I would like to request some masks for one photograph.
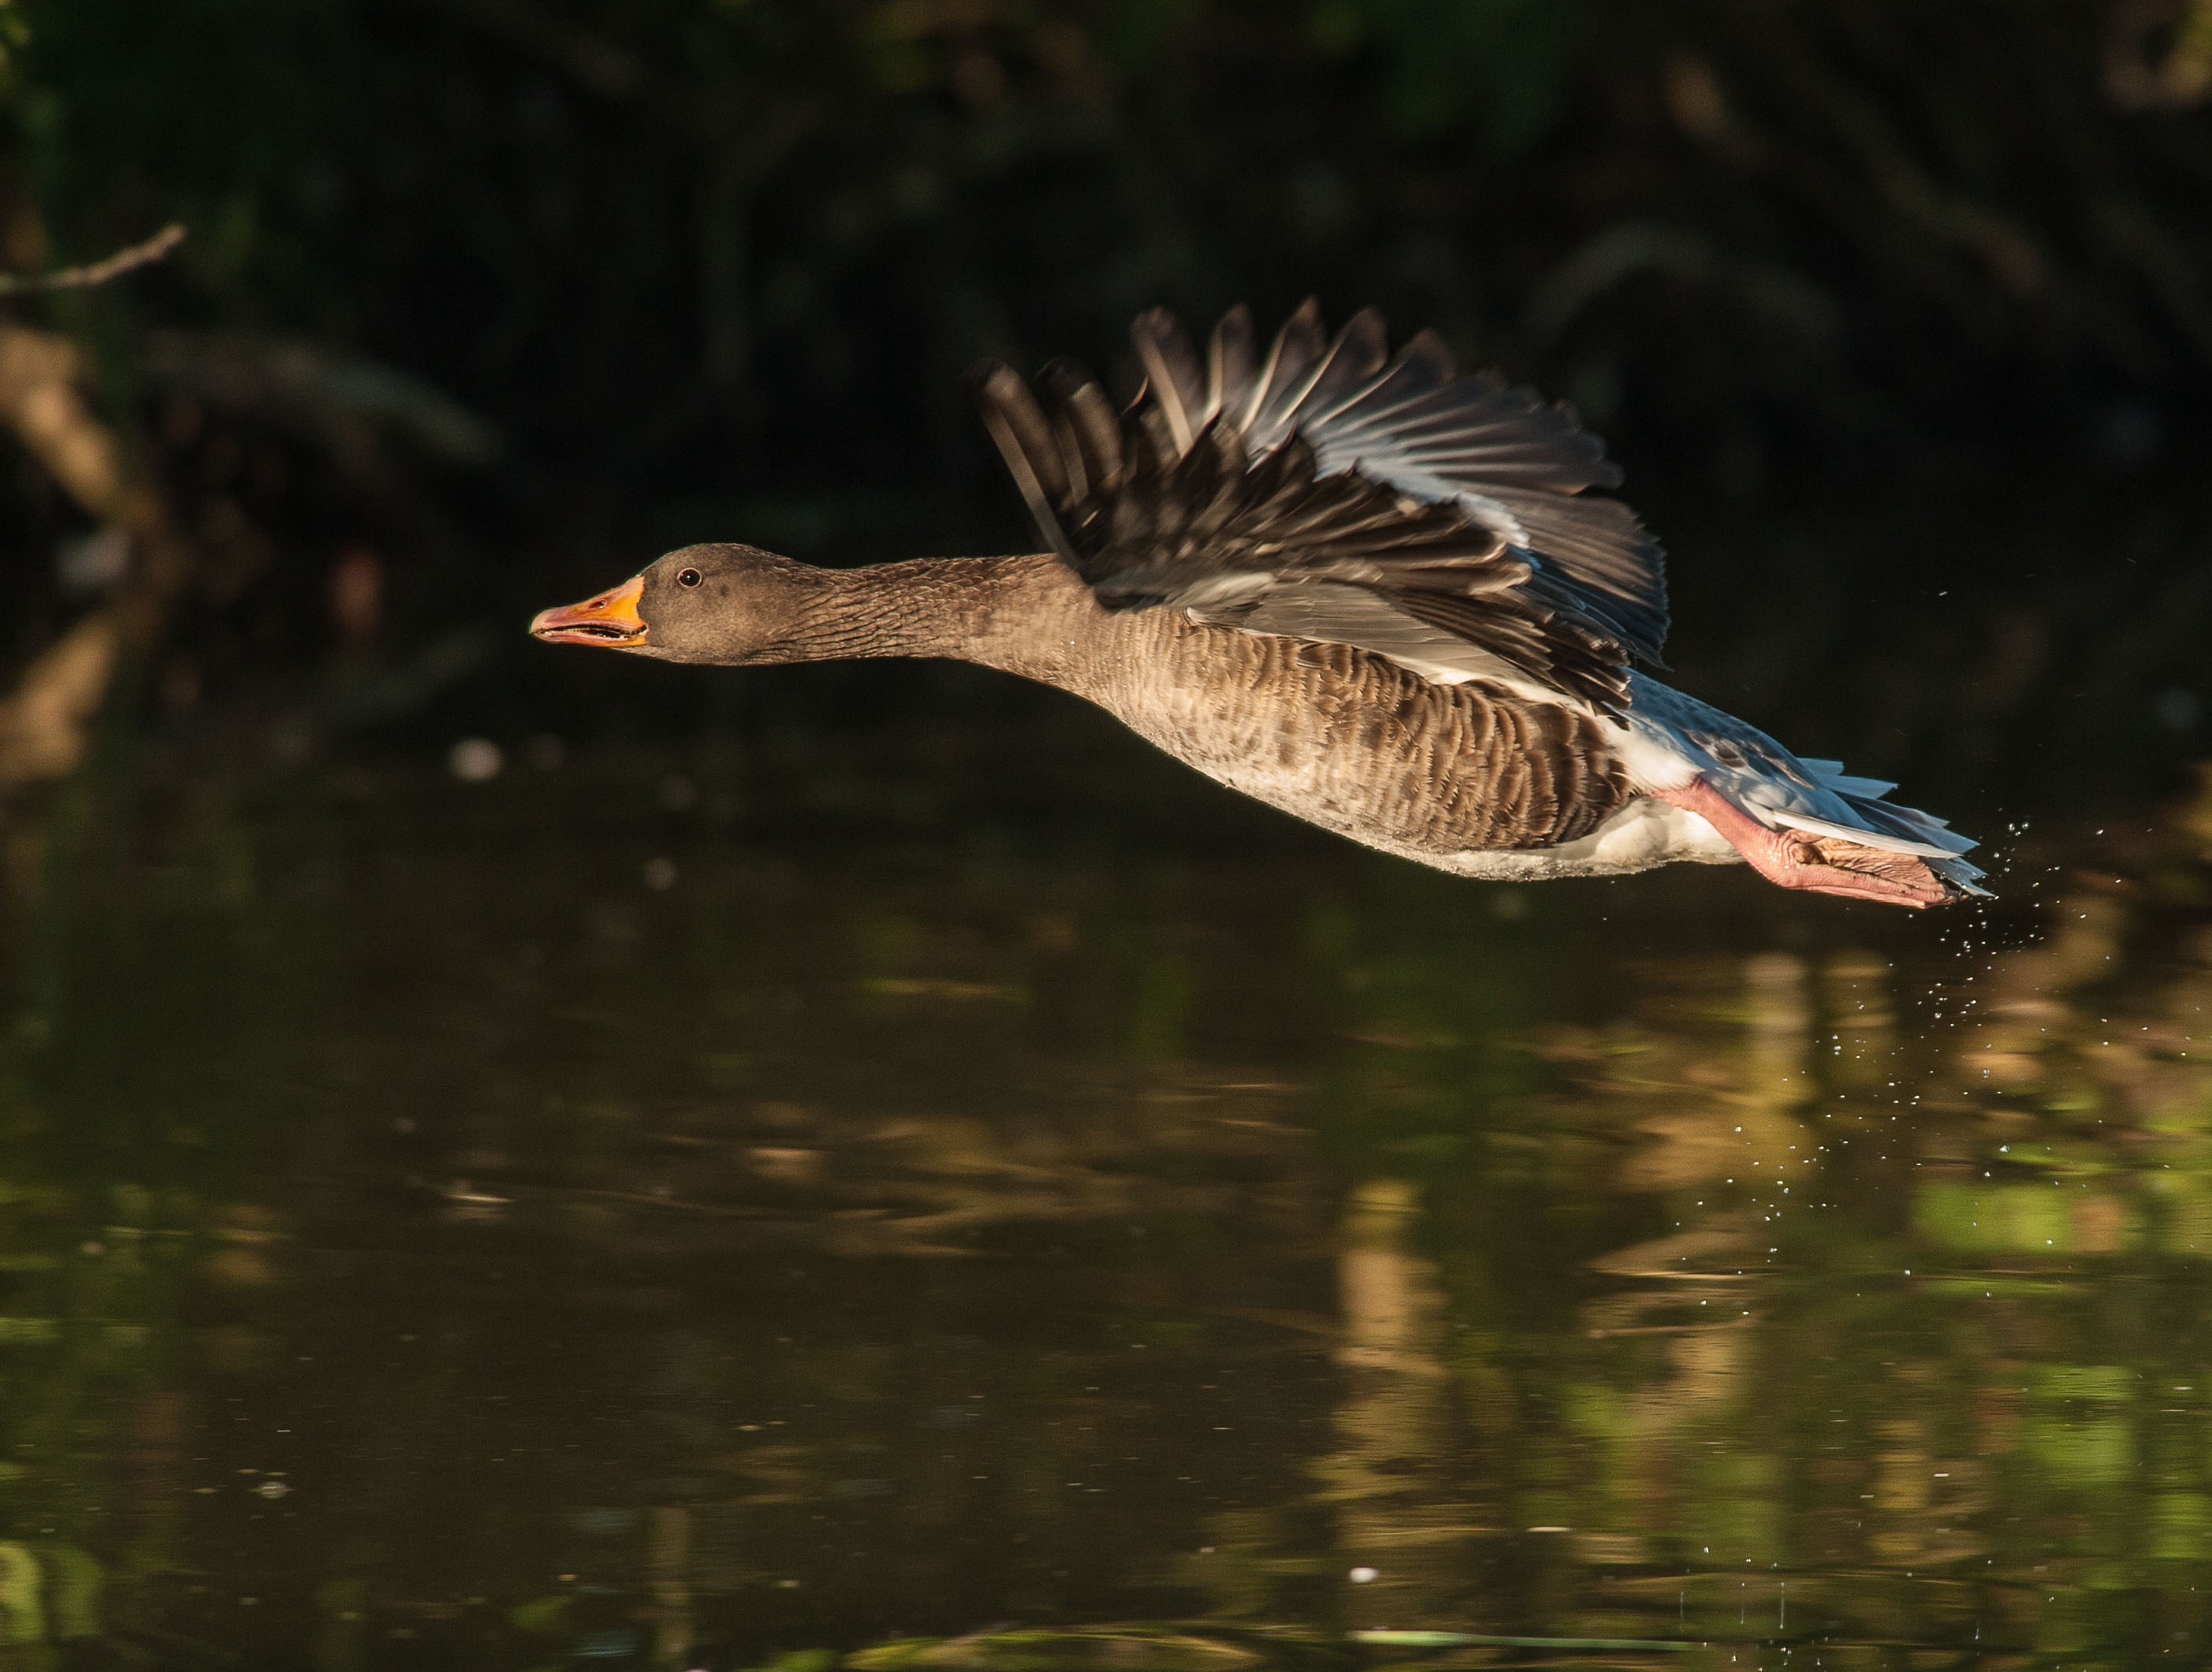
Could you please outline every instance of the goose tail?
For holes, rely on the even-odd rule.
[[[1948,829],[1945,821],[1926,812],[1884,799],[1894,785],[1848,776],[1839,770],[1825,774],[1820,769],[1837,763],[1804,761],[1818,781],[1841,802],[1850,816],[1831,824],[1780,814],[1776,822],[1834,836],[1876,851],[1911,854],[1931,872],[1966,897],[1991,897],[1990,891],[1979,884],[1985,872],[1962,856],[1979,844]]]
[[[1649,792],[1664,794],[1700,780],[1729,805],[1769,830],[1796,830],[1814,838],[1828,861],[1843,869],[1935,880],[1948,898],[1988,897],[1983,871],[1963,856],[1978,845],[1932,814],[1886,799],[1895,785],[1850,774],[1837,761],[1798,757],[1749,724],[1640,675],[1632,675],[1627,755],[1632,777]]]

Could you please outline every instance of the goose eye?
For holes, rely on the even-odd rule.
[[[687,588],[698,587],[702,582],[701,572],[693,568],[686,568],[679,572],[677,577],[679,585]]]

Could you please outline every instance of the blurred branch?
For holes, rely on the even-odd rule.
[[[103,284],[133,270],[160,261],[185,239],[187,229],[180,223],[172,223],[143,242],[125,248],[98,262],[33,276],[0,275],[0,296],[89,288]]]
[[[2212,0],[2186,0],[2178,8],[2169,0],[2136,0],[2116,9],[2106,51],[2105,83],[2108,94],[2119,108],[2134,111],[2183,108],[2203,102],[2212,92]],[[2148,51],[2150,38],[2170,30],[2170,40],[2161,54]]]
[[[1534,288],[1525,313],[1523,327],[1531,344],[1547,348],[1564,334],[1577,317],[1603,295],[1640,274],[1652,273],[1692,283],[1725,288],[1752,311],[1790,329],[1808,342],[1826,342],[1840,331],[1840,308],[1818,287],[1779,265],[1724,254],[1703,234],[1645,222],[1625,222],[1606,228],[1571,253]]]
[[[174,530],[159,491],[131,469],[118,435],[93,413],[78,392],[82,369],[78,350],[65,337],[19,325],[0,325],[0,419],[88,515],[128,537],[137,559],[130,577],[106,601],[82,617],[27,667],[15,693],[0,702],[0,789],[64,776],[81,763],[89,743],[91,726],[130,657],[150,646],[191,570],[191,552]]]
[[[465,467],[486,465],[501,453],[503,441],[491,426],[437,386],[404,371],[365,358],[344,356],[311,341],[233,333],[199,333],[168,331],[149,335],[141,368],[149,380],[228,410],[259,412],[314,442],[360,485],[393,492],[379,458],[379,429],[393,429],[446,465]]]

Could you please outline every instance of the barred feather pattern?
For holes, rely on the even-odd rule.
[[[1531,561],[1530,588],[1554,608],[1619,641],[1632,656],[1657,662],[1668,624],[1662,550],[1626,505],[1591,491],[1617,489],[1621,473],[1565,404],[1549,404],[1491,372],[1460,375],[1449,350],[1432,331],[1420,331],[1391,360],[1382,318],[1372,308],[1355,314],[1333,342],[1325,337],[1318,303],[1310,299],[1291,316],[1262,360],[1255,356],[1250,314],[1240,306],[1216,326],[1203,369],[1172,316],[1157,308],[1137,319],[1131,332],[1148,377],[1148,407],[1160,431],[1184,449],[1217,417],[1239,431],[1255,458],[1304,436],[1322,476],[1353,470],[1422,502],[1452,502]]]
[[[978,404],[1039,524],[1057,550],[1109,610],[1176,606],[1200,622],[1266,631],[1274,594],[1291,587],[1304,593],[1305,635],[1387,650],[1349,623],[1373,623],[1374,600],[1546,688],[1615,714],[1626,702],[1626,652],[1622,629],[1603,609],[1584,605],[1533,552],[1516,546],[1457,500],[1425,501],[1356,469],[1323,472],[1315,447],[1296,429],[1255,457],[1235,413],[1213,409],[1186,441],[1193,415],[1181,400],[1162,400],[1116,424],[1096,385],[1063,367],[1044,374],[1049,411],[1010,368],[994,365],[976,374]],[[1171,360],[1154,374],[1171,380],[1182,375]]]
[[[1158,611],[1121,616],[1079,664],[1054,667],[1048,678],[1101,706],[1158,746],[1218,781],[1352,839],[1432,863],[1473,851],[1546,849],[1593,832],[1631,798],[1627,772],[1599,718],[1566,705],[1528,701],[1484,684],[1437,684],[1355,647],[1227,630]]]

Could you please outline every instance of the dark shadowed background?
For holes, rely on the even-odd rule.
[[[2159,787],[2203,743],[2212,585],[2202,457],[2212,352],[2212,21],[2179,0],[1923,5],[1847,0],[16,0],[9,9],[0,247],[19,271],[95,258],[178,220],[191,236],[165,265],[15,312],[77,344],[94,407],[164,498],[176,571],[119,675],[132,723],[235,746],[275,726],[289,752],[439,748],[471,732],[514,749],[530,736],[879,727],[887,709],[1022,711],[1042,699],[957,673],[854,670],[728,682],[592,665],[520,641],[528,612],[617,578],[673,543],[734,538],[823,562],[1015,547],[1030,539],[967,410],[958,374],[981,355],[1121,365],[1126,320],[1163,301],[1199,326],[1240,299],[1270,323],[1311,292],[1338,318],[1368,302],[1576,405],[1627,465],[1629,496],[1671,542],[1682,681],[1797,742],[1986,808],[2045,806]],[[15,563],[4,649],[20,671],[129,568],[122,548],[84,544],[100,519],[19,453],[0,494],[0,535]]]

